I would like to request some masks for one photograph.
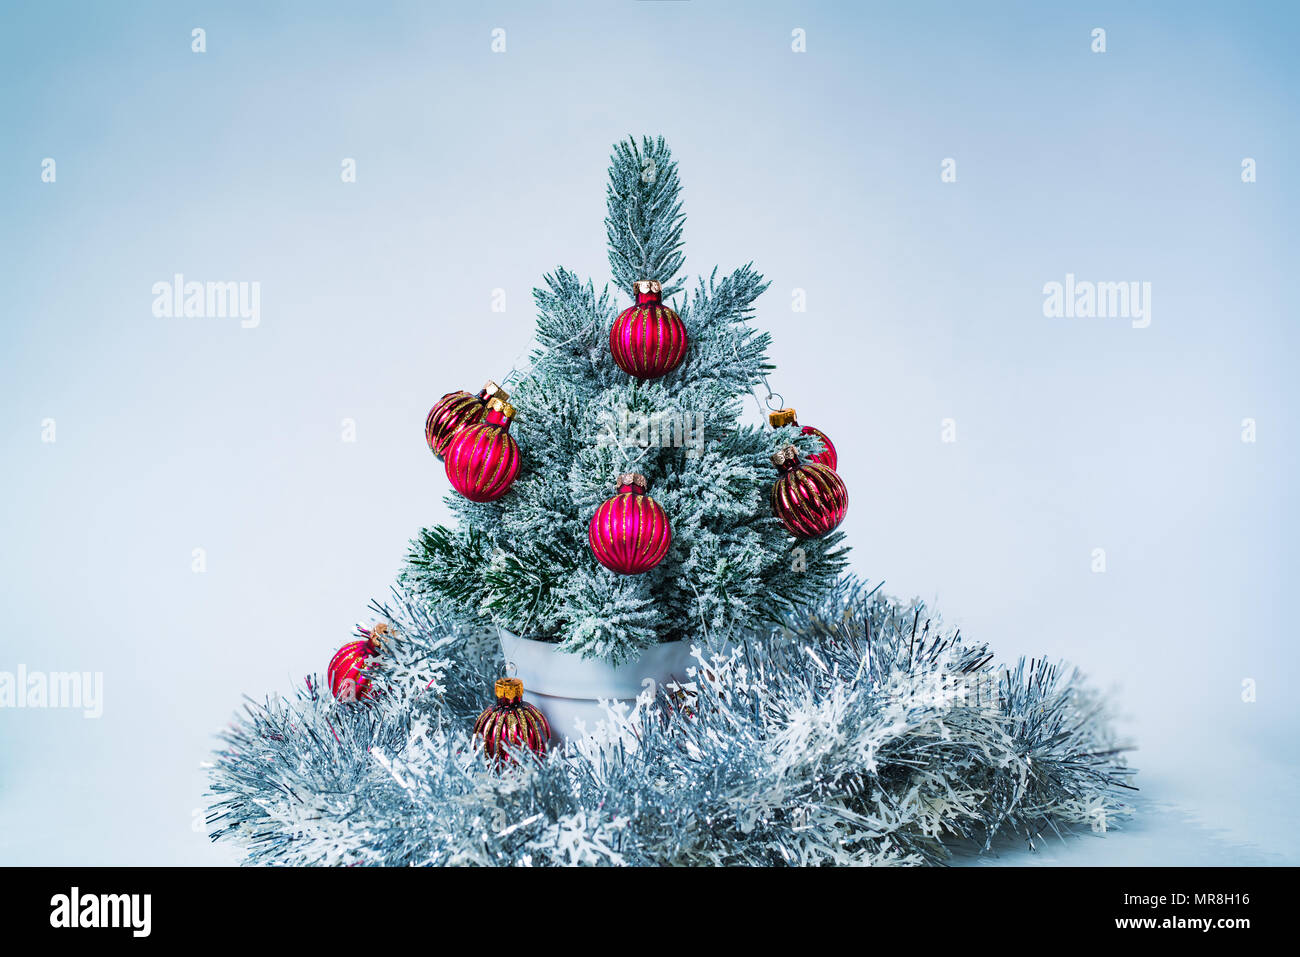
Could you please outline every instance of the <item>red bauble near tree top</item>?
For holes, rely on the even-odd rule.
[[[500,762],[517,760],[513,757],[527,750],[540,757],[545,755],[551,734],[549,723],[543,713],[534,706],[523,700],[523,682],[516,678],[500,678],[495,683],[496,704],[482,712],[474,725],[475,742],[481,742],[487,756],[494,757]]]
[[[426,419],[425,432],[427,444],[432,452],[441,459],[457,433],[466,426],[479,423],[483,420],[488,399],[495,397],[507,402],[508,394],[493,381],[489,380],[477,396],[461,390],[446,394],[432,407]]]
[[[479,424],[464,426],[453,438],[444,457],[446,475],[456,490],[473,502],[486,502],[499,498],[507,492],[517,476],[520,468],[520,449],[508,430],[515,413],[514,407],[504,400],[494,397],[488,399],[485,421]]]
[[[363,673],[369,658],[380,651],[384,639],[389,633],[389,626],[385,623],[378,623],[372,629],[358,628],[363,638],[345,645],[336,652],[328,666],[327,675],[331,691],[340,701],[351,702],[371,697],[371,679]]]
[[[683,360],[687,352],[688,342],[685,325],[676,312],[661,302],[662,292],[661,283],[653,280],[639,280],[632,285],[635,304],[622,312],[615,321],[610,331],[610,349],[615,362],[627,373],[643,380],[661,377],[676,368]]]
[[[815,462],[801,462],[795,446],[786,446],[772,456],[772,463],[781,471],[771,491],[772,511],[790,534],[798,538],[816,538],[829,533],[842,522],[848,508],[848,493],[844,482],[833,469]]]
[[[825,451],[808,456],[808,461],[824,465],[833,470],[837,469],[838,460],[835,447],[829,438],[821,431],[811,426],[801,426],[801,433],[805,435],[815,435],[822,443]],[[798,426],[795,408],[786,408],[771,412],[768,417],[772,428],[778,428],[789,425]]]
[[[672,535],[667,516],[662,507],[647,494],[648,483],[644,476],[636,473],[626,473],[618,477],[618,494],[602,503],[589,522],[589,545],[597,560],[608,569],[624,575],[642,574],[657,566],[665,556],[671,543]]]

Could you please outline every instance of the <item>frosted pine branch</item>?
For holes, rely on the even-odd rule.
[[[659,280],[666,300],[681,290],[681,283],[675,280],[684,263],[682,234],[685,216],[681,209],[680,190],[676,164],[663,138],[652,139],[646,135],[638,145],[633,137],[615,146],[609,170],[606,225],[611,272],[616,287],[626,291],[638,279]]]

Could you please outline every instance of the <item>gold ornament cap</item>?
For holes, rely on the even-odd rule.
[[[490,410],[497,411],[508,420],[514,419],[516,412],[515,407],[508,402],[500,398],[494,397],[488,399],[486,407]]]
[[[508,401],[509,395],[501,386],[494,381],[489,379],[483,388],[481,393],[485,399],[497,398],[504,402]]]
[[[652,294],[658,296],[662,296],[662,286],[660,282],[656,280],[641,280],[636,280],[633,284],[633,295]]]
[[[798,454],[794,445],[787,445],[773,454],[771,457],[772,464],[778,468],[798,462]]]
[[[633,485],[643,492],[648,491],[649,483],[645,476],[639,473],[629,472],[620,474],[617,479],[617,484],[620,488],[625,485]]]
[[[381,649],[385,640],[391,636],[391,630],[389,625],[385,622],[381,622],[372,626],[368,640],[371,649],[377,652]]]
[[[795,408],[783,408],[769,413],[768,417],[770,425],[774,428],[778,428],[797,424]]]
[[[516,702],[522,699],[523,689],[523,683],[521,679],[507,677],[496,680],[494,689],[496,697],[507,702]]]

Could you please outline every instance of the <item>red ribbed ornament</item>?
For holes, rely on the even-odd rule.
[[[426,419],[425,431],[427,444],[437,457],[442,458],[455,435],[464,427],[483,421],[487,400],[493,397],[506,401],[509,395],[490,379],[477,396],[461,390],[444,395],[431,409]]]
[[[643,475],[628,473],[619,477],[619,493],[604,502],[597,510],[589,523],[589,546],[597,559],[604,567],[624,575],[642,574],[661,563],[671,543],[671,529],[664,509],[647,494],[648,484]]]
[[[798,454],[793,446],[787,446],[772,456],[772,460],[781,473],[772,488],[771,499],[773,513],[791,534],[798,538],[814,538],[827,534],[839,525],[845,516],[848,505],[848,493],[844,482],[833,469],[816,462],[800,462]]]
[[[815,463],[824,465],[833,470],[837,470],[838,459],[835,447],[829,438],[821,431],[811,426],[803,426],[801,430],[802,434],[818,436],[824,447],[824,451],[809,456],[809,461]]]
[[[495,684],[496,704],[481,713],[474,726],[475,739],[481,741],[487,755],[495,758],[499,761],[514,760],[513,756],[526,749],[539,756],[544,755],[551,735],[549,724],[541,711],[523,700],[523,682],[514,678],[501,678]]]
[[[348,644],[339,649],[330,661],[327,671],[331,692],[341,701],[358,701],[370,697],[371,679],[363,673],[368,659],[380,650],[383,637],[388,633],[388,624],[380,623],[371,630],[360,628],[363,639]]]
[[[635,304],[622,312],[611,327],[610,348],[615,362],[627,373],[641,379],[651,379],[663,376],[678,366],[684,360],[688,344],[686,328],[678,314],[661,302],[662,289],[659,281],[639,280],[634,285]]]
[[[809,461],[827,466],[833,470],[837,468],[837,455],[834,445],[826,434],[811,426],[802,426],[801,433],[805,435],[815,435],[820,439],[824,447],[824,451],[807,457]],[[792,408],[787,409],[783,408],[769,413],[769,421],[773,428],[778,428],[788,425],[798,426],[796,411]]]
[[[488,399],[486,420],[482,423],[464,427],[454,436],[444,458],[447,477],[458,492],[473,501],[484,502],[495,500],[506,493],[517,476],[520,466],[520,453],[517,443],[507,430],[516,410],[509,403],[497,398]]]

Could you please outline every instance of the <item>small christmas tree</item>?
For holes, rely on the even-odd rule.
[[[792,607],[818,599],[832,585],[846,561],[841,532],[795,541],[772,514],[768,495],[777,475],[769,456],[788,443],[809,455],[824,451],[820,439],[789,424],[773,432],[739,423],[745,398],[766,381],[769,335],[751,327],[756,301],[768,285],[750,263],[719,279],[715,270],[688,292],[683,273],[681,185],[665,140],[646,138],[617,145],[608,174],[606,229],[614,293],[559,267],[534,294],[539,315],[530,370],[504,382],[517,413],[511,430],[522,455],[519,476],[506,495],[485,503],[449,494],[460,528],[426,528],[414,542],[403,584],[462,621],[487,619],[516,633],[560,644],[563,649],[620,663],[659,641],[728,639],[756,624],[780,621]],[[616,475],[640,472],[672,524],[672,544],[663,561],[643,575],[621,575],[600,565],[588,544],[588,521],[614,490]],[[642,280],[656,280],[684,323],[690,346],[684,361],[659,379],[639,379],[621,369],[610,350],[610,332],[626,295]]]
[[[765,283],[749,265],[682,294],[680,186],[663,141],[620,144],[610,171],[608,231],[615,284],[657,279],[678,304],[690,345],[683,362],[647,382],[622,370],[648,357],[610,354],[615,298],[559,269],[537,293],[539,343],[529,372],[508,381],[518,413],[518,453],[499,433],[510,413],[499,394],[455,395],[427,427],[431,445],[444,453],[460,488],[490,502],[453,497],[461,529],[432,528],[421,533],[391,604],[373,604],[378,621],[333,656],[326,684],[310,676],[295,698],[271,696],[236,715],[212,764],[208,822],[213,838],[241,845],[249,862],[273,864],[492,865],[909,864],[942,862],[957,844],[988,848],[1014,834],[1033,846],[1046,834],[1106,830],[1132,811],[1123,799],[1131,775],[1097,700],[1075,673],[1040,660],[1001,667],[985,645],[966,641],[918,601],[900,603],[837,573],[845,558],[834,531],[845,501],[829,444],[786,411],[773,419],[775,434],[737,424],[744,394],[765,379],[767,337],[746,325]],[[608,701],[593,732],[548,749],[550,718],[521,699],[521,683],[503,675],[502,646],[477,625],[484,620],[616,663],[657,642],[692,637],[693,667],[629,701]],[[644,474],[674,532],[661,562],[659,539],[633,562],[588,545],[588,523],[609,496],[616,474]],[[452,467],[470,438],[490,446],[490,480],[480,485]],[[828,490],[828,512],[798,496]],[[798,465],[789,444],[815,464]],[[633,499],[639,481],[623,476]]]

